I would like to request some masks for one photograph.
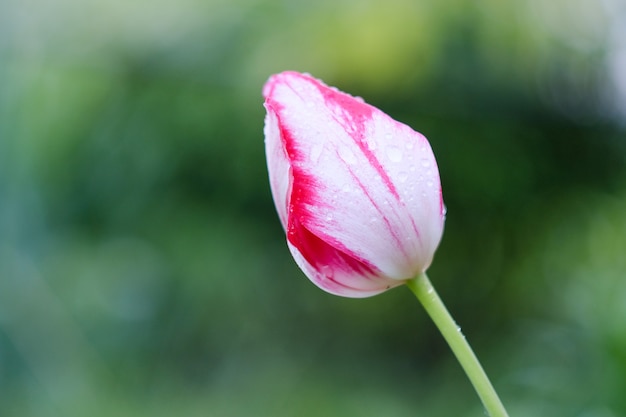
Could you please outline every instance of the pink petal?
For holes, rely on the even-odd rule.
[[[391,288],[402,284],[402,282],[390,279],[383,276],[372,266],[363,261],[357,259],[336,249],[303,227],[293,227],[288,240],[289,248],[298,265],[312,282],[329,293],[356,298],[372,296]]]
[[[281,220],[286,227],[291,250],[299,265],[312,280],[328,291],[345,295],[349,292],[374,294],[414,276],[428,267],[442,234],[444,217],[439,178],[436,163],[428,142],[423,136],[360,100],[330,88],[309,76],[292,72],[287,72],[271,77],[264,90],[268,115],[266,122],[266,135],[270,181]],[[289,165],[289,186],[285,186],[285,177],[280,178],[287,170],[284,165]]]
[[[292,175],[291,169],[288,157],[284,148],[282,141],[276,113],[267,105],[267,112],[264,131],[266,141],[266,156],[268,168],[270,184],[275,205],[282,225],[285,230],[287,229],[287,219],[288,197],[291,191]]]

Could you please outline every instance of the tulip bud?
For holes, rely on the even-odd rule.
[[[297,264],[311,281],[327,292],[345,297],[365,297],[374,295],[401,284],[423,272],[428,268],[442,236],[445,214],[438,169],[430,145],[425,137],[360,99],[341,92],[308,75],[294,72],[284,72],[270,77],[263,90],[267,114],[265,120],[265,144],[271,191],[280,220],[286,232],[288,246]]]

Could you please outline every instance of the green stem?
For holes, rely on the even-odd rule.
[[[509,417],[504,407],[477,358],[461,331],[441,300],[424,272],[413,279],[408,281],[407,285],[421,303],[444,337],[463,368],[478,394],[486,410],[491,417]]]

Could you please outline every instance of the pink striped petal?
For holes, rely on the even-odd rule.
[[[271,77],[264,89],[267,112],[265,134],[270,184],[281,222],[286,229],[289,246],[298,264],[312,281],[329,292],[350,297],[373,295],[400,284],[428,268],[443,231],[444,213],[439,176],[435,160],[427,140],[421,135],[359,99],[330,88],[310,76],[293,72],[286,72]]]
[[[287,229],[287,223],[289,199],[288,198],[291,191],[291,186],[293,178],[289,160],[281,139],[280,127],[278,123],[278,119],[276,113],[268,107],[264,131],[266,139],[266,152],[268,164],[268,170],[273,199],[282,225],[285,230]]]

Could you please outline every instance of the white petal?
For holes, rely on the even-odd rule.
[[[289,248],[295,261],[308,278],[317,286],[332,294],[354,298],[362,298],[372,296],[383,292],[393,287],[403,285],[403,281],[397,281],[347,268],[343,268],[339,265],[319,265],[315,266],[311,265],[295,246],[288,242]]]
[[[377,268],[384,276],[398,280],[408,279],[427,268],[441,237],[443,226],[443,210],[439,177],[434,157],[427,141],[423,136],[374,108],[305,76],[295,73],[282,73],[270,82],[267,91],[268,102],[276,104],[276,113],[292,170],[293,178],[290,207],[295,211],[289,216],[298,216],[298,221],[312,233],[342,252],[363,260]]]
[[[292,178],[290,165],[281,139],[277,116],[272,109],[267,106],[267,112],[264,129],[267,164],[268,168],[270,184],[275,205],[283,228],[286,230],[287,224],[288,196],[291,190],[291,182]]]

